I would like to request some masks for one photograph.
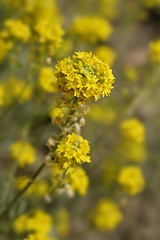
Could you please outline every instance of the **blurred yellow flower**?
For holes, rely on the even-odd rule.
[[[149,46],[150,48],[149,57],[150,57],[152,62],[158,64],[160,64],[160,39],[156,40],[155,42],[151,42]]]
[[[109,22],[105,19],[98,17],[92,17],[84,16],[76,19],[75,19],[70,28],[70,31],[75,34],[76,34],[83,39],[89,42],[105,41],[106,40],[109,38],[112,32],[112,28]]]
[[[140,143],[144,142],[145,138],[145,129],[144,125],[137,119],[135,118],[131,118],[129,119],[128,119],[122,122],[120,127],[121,133],[125,139],[134,141],[138,143]]]
[[[38,82],[40,86],[44,91],[49,92],[55,92],[57,91],[56,84],[57,79],[56,78],[53,72],[53,70],[49,67],[42,67],[40,71]]]
[[[31,164],[35,162],[36,158],[36,149],[28,142],[19,141],[17,142],[16,142],[12,144],[11,143],[10,149],[11,155],[17,162],[19,167],[23,167],[27,164]]]
[[[105,199],[101,199],[98,204],[94,210],[93,220],[94,224],[95,225],[97,229],[104,231],[105,230],[114,230],[121,221],[122,221],[123,217],[117,205],[113,202],[109,200]]]
[[[109,66],[113,66],[114,62],[116,58],[116,54],[114,50],[107,46],[103,45],[99,46],[98,46],[95,51],[95,55],[101,60],[104,62],[106,62]]]
[[[89,183],[89,180],[87,175],[84,169],[83,169],[79,167],[74,167],[76,168],[69,168],[67,172],[67,173],[69,176],[69,184],[70,184],[72,189],[76,191],[81,195],[85,195],[87,191]]]
[[[55,66],[57,70],[56,69],[55,75],[57,78],[57,83],[58,87],[67,98],[77,97],[79,104],[87,100],[98,100],[102,96],[109,95],[113,87],[112,85],[114,81],[114,76],[112,75],[112,71],[109,67],[108,64],[104,63],[95,56],[90,53],[82,52],[76,52],[72,57],[66,58],[58,62],[59,63]]]
[[[130,195],[135,195],[143,191],[145,185],[145,181],[142,173],[140,167],[134,166],[127,166],[123,168],[122,168],[120,172],[117,181],[118,179],[119,185],[120,183],[123,187],[125,192]]]
[[[4,22],[5,26],[6,29],[4,30],[8,36],[9,37],[13,37],[18,40],[21,40],[23,42],[27,42],[31,36],[31,34],[29,26],[21,21],[20,19],[9,19]]]
[[[56,151],[58,154],[59,155],[58,160],[59,166],[64,168],[66,169],[70,166],[80,165],[85,162],[90,162],[90,158],[88,155],[90,148],[87,140],[83,139],[83,137],[82,136],[78,136],[74,133],[70,134],[68,134],[58,145]]]

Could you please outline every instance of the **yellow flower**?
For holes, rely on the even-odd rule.
[[[130,195],[135,195],[143,191],[143,189],[145,185],[145,181],[140,168],[135,166],[128,166],[123,168],[122,168],[119,174],[118,179],[119,185],[120,183],[123,187],[125,192],[129,194]]]
[[[79,167],[74,167],[76,168],[69,168],[67,172],[67,173],[69,177],[69,184],[70,184],[72,189],[76,191],[81,195],[85,195],[87,191],[89,183],[89,180],[87,175],[86,174],[85,170],[83,170],[83,169]]]
[[[82,17],[75,19],[71,27],[71,32],[76,34],[86,41],[91,42],[104,41],[108,39],[112,32],[112,28],[108,21],[102,18],[98,17],[91,17],[86,16]]]
[[[56,80],[57,80],[51,68],[49,67],[43,67],[40,71],[39,77],[39,81],[38,81],[40,86],[44,91],[49,92],[55,92],[57,91],[56,84]]]
[[[0,50],[1,48],[0,55],[0,63],[3,61],[6,56],[7,52],[7,46],[5,42],[1,39],[0,40]]]
[[[116,228],[118,224],[122,221],[123,217],[117,205],[113,202],[109,200],[105,199],[101,199],[96,207],[94,211],[93,222],[97,229],[102,230],[112,230]]]
[[[31,33],[28,25],[24,23],[19,19],[9,19],[5,21],[5,25],[6,29],[5,31],[8,33],[8,36],[13,37],[18,40],[21,40],[23,42],[27,42],[31,36]]]
[[[36,234],[40,234],[43,236],[49,234],[52,228],[52,220],[51,216],[47,214],[47,213],[42,210],[38,209],[39,210],[36,210],[32,216],[30,216],[26,214],[24,214],[14,220],[13,224],[13,228],[16,233],[21,234],[27,232],[32,232]]]
[[[14,143],[10,146],[11,156],[15,159],[16,159],[17,162],[19,167],[23,167],[27,164],[31,164],[35,162],[36,158],[36,149],[28,142],[19,141]]]
[[[49,187],[46,181],[44,180],[40,180],[40,181],[32,183],[32,185],[27,189],[26,194],[30,196],[42,196],[46,194],[48,190]],[[31,178],[28,176],[21,176],[16,179],[16,183],[15,184],[17,189],[20,190],[24,189],[27,184],[31,181]]]
[[[111,70],[108,65],[109,64],[104,63],[95,56],[90,53],[82,52],[76,52],[73,56],[60,61],[58,63],[56,66],[56,70],[55,75],[57,78],[57,83],[58,87],[67,98],[77,97],[79,104],[87,100],[98,100],[102,96],[109,95],[113,87],[112,85],[114,81],[114,77]]]
[[[98,46],[95,51],[95,55],[101,60],[104,62],[106,62],[109,66],[113,66],[116,56],[116,52],[115,54],[114,50],[107,46],[105,46],[101,45],[103,46]]]
[[[160,39],[156,40],[158,41],[152,42],[151,42],[149,46],[150,48],[149,57],[150,57],[152,62],[156,64],[160,64]]]
[[[70,134],[68,134],[58,145],[56,150],[59,155],[58,160],[59,166],[64,168],[66,169],[70,166],[80,165],[85,162],[90,162],[90,158],[88,155],[90,148],[87,140],[83,139],[82,136],[78,136],[74,133]]]
[[[123,122],[122,123],[120,127],[121,132],[123,136],[125,139],[134,141],[138,143],[143,143],[145,139],[145,128],[143,124],[137,119],[135,118],[130,118],[132,119],[128,119]]]
[[[43,43],[41,44],[47,43],[51,44],[52,48],[54,49],[58,47],[62,40],[62,36],[64,32],[63,31],[61,27],[58,23],[54,24],[54,23],[47,19],[42,19],[36,24],[34,28],[36,33],[37,33],[38,37],[38,39],[37,37],[38,42]]]

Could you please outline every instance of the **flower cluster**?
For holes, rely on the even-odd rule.
[[[39,84],[42,89],[47,92],[56,92],[57,88],[56,90],[56,79],[52,70],[50,67],[45,67],[41,68],[39,76]]]
[[[145,181],[140,168],[136,166],[127,166],[123,168],[122,168],[119,174],[118,179],[119,185],[120,183],[123,187],[125,192],[130,195],[135,195],[143,191],[143,189],[145,185]]]
[[[98,100],[102,96],[109,95],[113,87],[112,85],[114,81],[114,77],[111,70],[108,65],[100,60],[95,56],[90,53],[80,52],[76,52],[76,54],[59,62],[56,66],[56,70],[55,75],[57,78],[57,83],[58,87],[67,98],[77,97],[79,103],[81,103],[87,100]]]
[[[76,34],[83,39],[89,42],[95,42],[100,41],[98,40],[105,41],[110,36],[112,32],[112,28],[108,21],[102,18],[98,17],[87,17],[83,16],[85,17],[81,17],[74,20],[71,27],[71,31]]]
[[[64,168],[66,169],[70,166],[80,165],[85,162],[90,162],[90,158],[88,155],[90,148],[87,140],[83,139],[83,137],[82,136],[78,136],[74,133],[70,134],[68,134],[58,145],[56,151],[58,154],[58,160],[59,166]]]
[[[101,60],[104,62],[106,62],[109,66],[113,66],[116,56],[116,54],[113,49],[110,48],[110,47],[103,45],[101,45],[97,47],[95,51],[95,55]]]

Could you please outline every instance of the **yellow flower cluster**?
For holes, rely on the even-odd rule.
[[[56,151],[58,154],[58,160],[59,166],[64,168],[66,169],[70,166],[80,165],[85,162],[90,162],[90,158],[88,155],[90,148],[87,140],[82,137],[83,136],[78,136],[74,133],[70,134],[68,134],[58,145]]]
[[[101,60],[104,62],[106,62],[109,66],[113,66],[116,56],[116,52],[115,54],[114,50],[107,46],[103,45],[99,46],[98,46],[95,51],[95,55]]]
[[[145,130],[144,126],[139,120],[135,118],[130,118],[132,119],[128,119],[123,122],[122,123],[120,127],[121,132],[125,139],[133,141],[139,143],[143,143],[145,139]]]
[[[106,41],[104,40],[108,39],[112,32],[112,28],[108,21],[102,18],[98,17],[89,17],[83,16],[85,17],[76,18],[72,24],[71,28],[71,32],[76,34],[83,39],[89,42]]]
[[[30,196],[42,196],[46,194],[49,188],[49,187],[46,181],[44,180],[40,180],[40,181],[32,183],[32,185],[27,189],[26,194]],[[31,180],[29,176],[21,176],[16,179],[16,181],[15,185],[17,190],[21,190],[25,188],[26,186]]]
[[[28,41],[31,36],[31,34],[29,26],[19,19],[10,19],[6,20],[4,24],[5,24],[5,30],[2,32],[3,36],[7,37],[16,38],[14,39],[19,40],[25,43],[26,42]]]
[[[32,216],[31,216],[27,214],[22,214],[21,216],[14,220],[13,224],[13,228],[16,233],[21,234],[27,232],[32,232],[36,234],[40,234],[43,236],[49,234],[52,228],[52,219],[50,215],[49,215],[45,212],[39,209],[37,210],[36,210]]]
[[[142,173],[140,168],[136,166],[129,166],[122,168],[120,172],[118,177],[118,181],[123,187],[125,192],[130,195],[135,195],[143,191],[143,189],[145,185],[145,181]]]
[[[15,77],[10,77],[5,83],[3,80],[2,84],[4,91],[5,92],[9,93],[4,95],[4,100],[5,104],[9,104],[13,102],[15,100],[20,103],[26,102],[27,101],[31,98],[33,90],[32,92],[32,90],[31,85],[30,85],[23,80],[19,78]]]
[[[37,41],[43,44],[46,43],[50,44],[50,45],[53,49],[58,47],[61,42],[63,33],[64,33],[61,27],[58,23],[51,23],[51,21],[47,19],[44,19],[40,21],[34,26],[34,29],[38,36]]]
[[[52,69],[49,67],[44,67],[42,68],[41,68],[38,81],[40,86],[44,91],[49,92],[55,92],[57,91],[56,84],[56,78],[54,74]]]
[[[23,240],[58,240],[55,238],[47,237],[42,234],[38,233],[34,234],[31,234],[26,238]]]
[[[75,167],[77,168],[69,168],[67,172],[69,177],[69,184],[71,185],[71,189],[75,190],[76,191],[81,195],[85,195],[87,191],[89,183],[89,181],[88,176],[87,176],[85,171],[81,168],[79,167]]]
[[[19,141],[14,143],[10,146],[10,148],[11,156],[16,160],[19,167],[23,167],[27,164],[33,164],[35,162],[36,158],[36,149],[28,142]]]
[[[95,56],[90,53],[82,52],[76,52],[76,54],[71,57],[63,59],[63,60],[58,62],[56,66],[56,70],[55,75],[57,78],[57,83],[58,87],[66,97],[77,97],[80,103],[86,100],[98,100],[102,96],[109,95],[113,87],[112,85],[114,81],[114,76],[112,75],[112,71],[109,67],[108,64],[104,63]]]
[[[116,228],[118,224],[122,221],[123,217],[117,205],[113,202],[109,200],[105,199],[101,199],[96,207],[94,211],[93,221],[96,228],[103,231],[106,230],[112,230]]]
[[[160,64],[160,39],[156,40],[158,41],[152,42],[150,43],[149,48],[150,46],[150,51],[149,55],[153,63]]]

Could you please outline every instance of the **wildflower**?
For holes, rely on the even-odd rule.
[[[77,168],[69,168],[67,172],[69,179],[69,184],[70,184],[72,189],[76,191],[81,195],[85,195],[86,194],[89,183],[89,181],[88,176],[87,176],[85,171],[81,168],[79,167],[75,167]]]
[[[105,199],[101,199],[98,204],[94,210],[94,214],[93,221],[95,226],[100,230],[112,230],[116,228],[118,224],[122,221],[123,217],[117,205],[113,202],[109,200]]]
[[[123,136],[125,139],[134,141],[138,143],[140,143],[144,142],[145,138],[145,128],[143,124],[137,119],[135,118],[130,118],[132,119],[128,119],[123,122],[122,123],[120,127],[121,132]]]
[[[90,158],[87,154],[89,153],[90,149],[89,145],[87,140],[83,139],[82,136],[78,136],[75,133],[69,134],[58,144],[56,152],[60,155],[58,158],[59,166],[61,166],[66,169],[70,166],[75,166],[76,164],[80,165],[85,162],[90,162]]]
[[[123,187],[124,191],[130,195],[135,195],[143,191],[143,189],[145,185],[145,181],[140,168],[135,166],[129,166],[122,168],[119,174],[118,179],[119,185],[120,183]]]
[[[100,45],[102,46],[98,46],[95,51],[95,55],[101,60],[104,62],[106,62],[109,66],[113,66],[116,56],[116,54],[113,49],[109,48],[111,47]]]
[[[149,57],[150,57],[152,62],[156,64],[160,64],[160,39],[156,40],[158,41],[152,42],[150,43],[149,48],[150,46],[150,50]]]
[[[71,32],[76,34],[82,38],[83,39],[89,42],[106,41],[104,40],[108,39],[112,32],[112,28],[108,21],[102,18],[98,17],[89,17],[86,16],[82,17],[75,19],[71,27]]]
[[[56,24],[51,23],[50,20],[46,19],[42,19],[35,25],[34,29],[38,36],[37,41],[43,44],[45,43],[49,43],[53,48],[54,49],[58,47],[61,42],[63,33],[64,33],[61,27],[58,23]]]
[[[0,55],[0,63],[3,61],[6,56],[7,52],[7,46],[3,40],[1,38],[0,41],[0,50],[1,48]]]
[[[11,156],[15,159],[16,159],[17,162],[19,167],[23,167],[27,164],[31,164],[35,162],[36,158],[36,149],[28,142],[19,141],[14,143],[10,146]]]
[[[102,96],[109,95],[113,87],[112,85],[114,81],[114,77],[111,70],[108,65],[100,60],[95,56],[90,53],[80,52],[76,52],[73,56],[60,61],[58,63],[56,66],[56,70],[55,75],[57,78],[57,83],[58,87],[67,98],[77,97],[79,104],[87,100],[98,100]]]
[[[9,37],[13,37],[18,40],[20,40],[25,43],[26,42],[28,41],[31,35],[31,33],[28,25],[24,23],[19,19],[9,19],[5,21],[5,27],[6,27],[5,31],[8,35]]]
[[[40,70],[39,79],[39,84],[44,91],[49,92],[55,92],[57,91],[56,86],[56,78],[51,68],[49,67],[44,67]]]

